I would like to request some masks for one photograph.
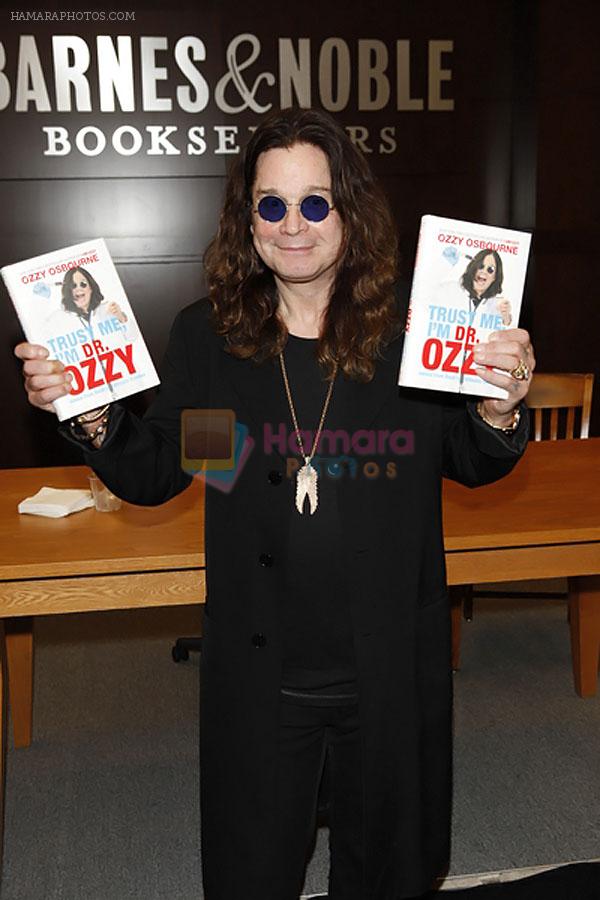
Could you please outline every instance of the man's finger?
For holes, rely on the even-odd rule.
[[[72,381],[68,372],[66,375],[60,374],[35,374],[26,378],[25,382],[27,391],[39,391],[45,388],[56,387],[61,387],[69,391]]]
[[[26,342],[22,342],[14,348],[14,354],[19,358],[23,360],[46,359],[49,355],[49,351],[43,346]]]
[[[44,360],[36,358],[25,361],[23,368],[23,373],[26,378],[35,375],[59,375],[63,373],[65,369],[63,363],[58,360]]]

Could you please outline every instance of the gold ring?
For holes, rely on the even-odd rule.
[[[529,380],[531,372],[529,368],[523,360],[520,360],[518,364],[514,369],[510,371],[510,375],[517,381],[525,381]]]

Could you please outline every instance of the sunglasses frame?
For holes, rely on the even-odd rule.
[[[332,210],[335,210],[335,206],[331,205],[327,199],[321,195],[317,194],[310,194],[305,197],[298,203],[288,203],[276,194],[269,194],[261,197],[255,206],[252,207],[252,211],[260,216],[261,220],[272,224],[276,224],[284,220],[290,207],[298,207],[305,221],[312,223],[318,223],[326,220]],[[325,202],[327,206],[327,212],[321,219],[313,219],[306,216],[302,209],[302,205],[308,200],[315,197]],[[277,219],[273,219],[265,218],[260,211],[259,207],[262,202],[269,199],[275,199],[281,202],[284,208],[283,215]]]

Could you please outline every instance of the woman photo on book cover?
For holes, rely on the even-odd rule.
[[[74,316],[94,331],[94,337],[101,337],[104,343],[111,343],[110,338],[113,333],[120,344],[124,339],[133,340],[136,335],[130,319],[116,301],[106,301],[98,283],[90,272],[81,266],[67,270],[61,286],[61,307],[48,318],[48,325],[56,331],[67,332],[73,329]],[[94,326],[111,321],[115,320],[110,327],[104,327],[100,334],[96,334]]]
[[[502,317],[502,324],[506,327],[510,326],[512,322],[511,302],[502,296],[503,274],[503,264],[498,251],[480,250],[469,262],[460,282],[462,289],[468,294],[470,311],[472,306],[474,311],[480,310],[490,313],[495,312]]]

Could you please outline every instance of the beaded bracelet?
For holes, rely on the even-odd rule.
[[[79,441],[87,443],[91,443],[100,435],[105,433],[107,429],[109,418],[108,412],[104,412],[97,427],[92,432],[86,432],[83,428],[77,417],[69,421],[69,427],[74,438]],[[85,424],[90,424],[97,419]]]
[[[107,428],[108,420],[108,415],[105,415],[102,419],[100,423],[94,431],[90,432],[87,436],[90,443],[92,443],[99,435],[104,434]]]

